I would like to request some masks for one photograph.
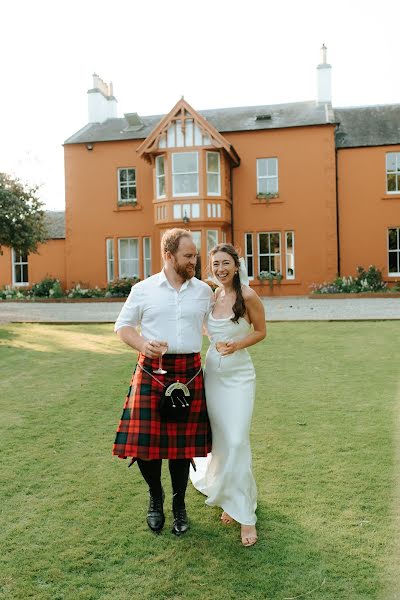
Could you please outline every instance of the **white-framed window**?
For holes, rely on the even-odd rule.
[[[278,194],[278,158],[261,158],[257,160],[257,194]]]
[[[109,282],[113,281],[115,277],[114,260],[114,240],[112,239],[106,239],[106,248],[107,270],[107,281]]]
[[[221,216],[221,204],[219,203],[208,203],[207,206],[207,216],[209,217],[216,218],[220,218]]]
[[[13,286],[25,286],[29,285],[28,270],[28,257],[27,253],[22,253],[13,249],[12,250],[12,270]]]
[[[389,276],[400,276],[400,226],[395,228],[388,228],[388,272]]]
[[[391,152],[386,154],[386,189],[387,193],[400,193],[400,152]]]
[[[183,152],[172,154],[172,172],[173,194],[174,197],[187,196],[195,196],[199,194],[199,184],[198,161],[198,152]]]
[[[221,188],[220,165],[220,156],[219,152],[207,152],[206,155],[207,184],[207,194],[210,196],[221,196]]]
[[[173,204],[173,218],[176,219],[181,220],[189,218],[190,219],[196,219],[200,217],[200,203],[190,203],[192,204],[186,203],[188,204]]]
[[[254,258],[253,237],[253,233],[245,233],[245,257],[247,272],[249,279],[254,279]]]
[[[207,254],[208,256],[212,248],[218,244],[218,230],[207,230]]]
[[[136,201],[136,169],[132,167],[130,168],[118,168],[118,202],[121,203],[127,202],[125,203]]]
[[[165,185],[165,158],[162,154],[162,156],[156,156],[156,188],[157,198],[163,198],[166,196]]]
[[[263,271],[273,273],[281,273],[281,236],[280,232],[267,232],[258,234],[258,246],[259,274]]]
[[[120,238],[118,241],[119,274],[119,278],[138,277],[139,275],[139,263],[138,242],[138,238]]]
[[[151,275],[151,238],[149,237],[143,237],[143,275],[145,279]]]
[[[295,253],[294,244],[294,231],[285,231],[285,253],[286,275],[286,279],[295,279],[295,270],[294,251]]]

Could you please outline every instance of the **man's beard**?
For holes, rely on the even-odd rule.
[[[195,270],[193,267],[187,266],[186,267],[178,264],[179,263],[175,262],[174,267],[174,269],[179,276],[185,281],[191,279],[195,274]]]

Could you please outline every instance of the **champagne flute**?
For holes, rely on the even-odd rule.
[[[158,374],[165,374],[168,372],[162,368],[162,359],[163,355],[167,352],[168,348],[168,343],[165,341],[159,341],[161,342],[157,342],[159,346],[160,352],[159,361],[159,365],[158,369],[153,370],[153,373]]]

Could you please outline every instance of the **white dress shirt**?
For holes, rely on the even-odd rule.
[[[168,353],[184,354],[200,352],[202,343],[203,324],[212,306],[213,300],[213,294],[209,285],[194,277],[184,282],[178,292],[169,282],[164,271],[160,272],[134,285],[117,319],[114,329],[116,331],[123,327],[128,326],[135,328],[141,327],[141,335],[147,340],[166,340],[168,344]]]

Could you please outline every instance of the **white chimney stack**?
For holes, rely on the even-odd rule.
[[[109,119],[117,117],[117,101],[113,94],[113,86],[111,82],[108,84],[101,79],[97,74],[93,74],[93,85],[92,89],[88,90],[88,123],[101,123]]]
[[[331,103],[332,99],[331,94],[331,65],[327,63],[327,47],[323,44],[321,51],[321,63],[317,67],[317,103]]]

